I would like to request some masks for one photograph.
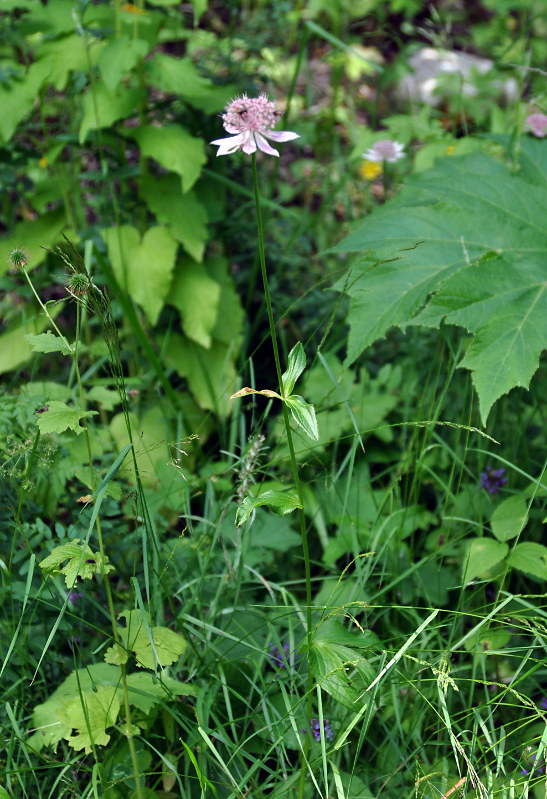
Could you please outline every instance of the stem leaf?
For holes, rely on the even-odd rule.
[[[290,410],[294,420],[307,434],[313,440],[318,441],[319,437],[318,426],[314,406],[306,401],[300,395],[291,395],[286,398],[285,401]]]
[[[294,493],[286,491],[274,490],[268,490],[256,497],[247,496],[238,509],[236,516],[236,525],[240,527],[257,507],[266,505],[275,513],[279,515],[284,515],[289,513],[296,509],[302,507],[300,502]]]
[[[297,380],[305,369],[306,361],[306,357],[301,342],[297,342],[288,355],[288,364],[287,371],[282,376],[282,389],[283,395],[286,399],[291,395]]]

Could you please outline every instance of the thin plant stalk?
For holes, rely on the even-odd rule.
[[[307,631],[306,640],[308,654],[310,649],[312,632],[311,591],[311,574],[306,522],[303,503],[301,484],[286,403],[282,401],[283,418],[289,449],[294,481],[300,506],[299,512],[301,537],[305,569],[306,595],[306,621]],[[283,396],[282,374],[276,330],[271,301],[265,256],[263,224],[261,210],[256,157],[256,153],[252,153],[253,180],[258,234],[259,257],[264,289],[265,298],[279,390]],[[302,799],[304,792],[307,756],[310,744],[310,736],[307,735],[301,758],[301,771],[298,798]],[[311,719],[313,705],[313,676],[308,666],[307,705],[306,719]]]

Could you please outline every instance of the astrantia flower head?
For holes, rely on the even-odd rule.
[[[249,155],[255,153],[257,148],[268,155],[279,156],[279,152],[269,145],[268,139],[278,142],[290,141],[299,137],[296,133],[285,131],[273,131],[274,126],[278,123],[279,113],[275,107],[275,103],[269,100],[265,93],[256,98],[249,98],[245,94],[227,104],[225,111],[222,115],[223,125],[226,131],[235,135],[212,141],[211,144],[218,146],[217,156],[230,154],[240,150]]]
[[[386,139],[377,141],[374,145],[365,152],[362,157],[366,160],[378,163],[383,162],[393,163],[404,156],[404,145],[393,140]]]
[[[537,137],[542,138],[547,136],[547,115],[536,111],[528,116],[525,121],[526,129]]]

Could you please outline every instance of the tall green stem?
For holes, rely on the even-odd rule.
[[[305,569],[306,593],[307,650],[309,655],[312,635],[311,582],[311,573],[306,523],[301,485],[294,447],[288,412],[285,402],[282,402],[283,416],[289,449],[294,481],[300,506],[300,527]],[[259,255],[263,284],[276,370],[280,394],[283,395],[282,375],[275,323],[273,313],[265,258],[264,237],[256,159],[256,152],[252,156],[254,190],[257,220]],[[310,744],[310,734],[306,737],[301,759],[301,769],[298,799],[302,799],[304,791],[307,766],[306,762]],[[309,723],[313,708],[313,676],[308,664],[307,705],[306,715]]]

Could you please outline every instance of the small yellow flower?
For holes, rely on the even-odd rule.
[[[145,13],[144,9],[137,7],[135,4],[131,3],[127,3],[122,6],[122,10],[135,14],[141,14],[139,15],[145,14]]]
[[[49,162],[48,161],[47,157],[44,155],[40,158],[39,162],[39,166],[42,168],[46,168],[47,167]]]
[[[372,161],[364,161],[360,166],[360,171],[363,177],[368,180],[371,181],[375,180],[382,172],[382,167],[381,163],[376,162]]]
[[[446,149],[446,154],[449,155],[453,154],[455,150],[455,149],[454,145],[449,145]]]

